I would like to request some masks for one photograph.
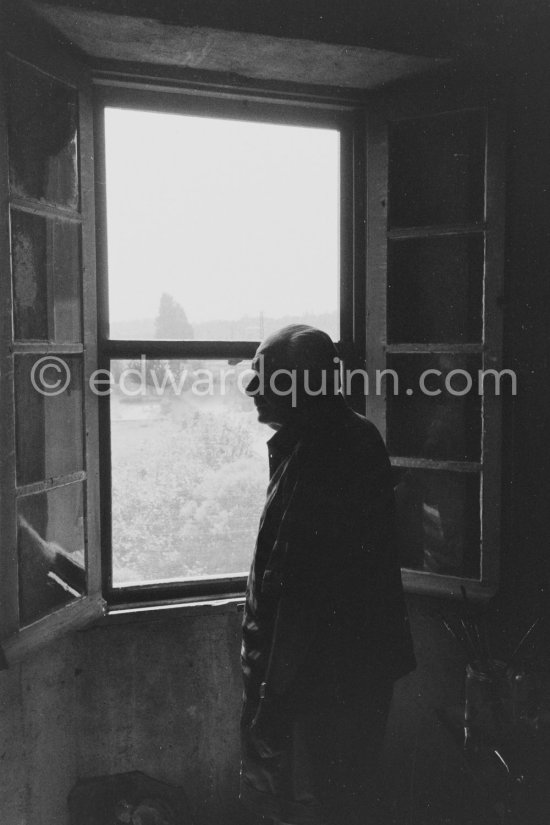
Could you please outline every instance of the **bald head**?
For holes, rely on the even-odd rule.
[[[266,338],[257,350],[252,367],[256,373],[246,390],[254,398],[260,420],[274,427],[280,426],[292,418],[322,406],[333,399],[339,393],[339,358],[334,344],[328,334],[309,325],[294,324],[282,328]]]
[[[257,351],[257,355],[263,355],[266,362],[266,368],[273,370],[277,369],[294,370],[298,373],[303,373],[307,370],[313,375],[322,371],[334,371],[338,356],[335,346],[328,334],[314,327],[302,324],[291,324],[276,331],[264,340]]]

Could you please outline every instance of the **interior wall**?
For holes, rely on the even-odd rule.
[[[549,329],[550,277],[550,102],[548,95],[550,80],[550,62],[544,54],[537,59],[536,54],[530,58],[527,54],[514,71],[514,81],[509,86],[508,130],[505,289],[503,295],[506,321],[504,343],[505,365],[517,371],[518,393],[513,403],[506,406],[504,438],[504,514],[502,556],[502,584],[496,601],[503,629],[512,631],[536,610],[549,615],[550,555],[548,545],[550,530],[550,452],[548,445],[550,426],[550,334]]]
[[[23,663],[0,672],[0,819],[4,825],[64,825],[67,821],[67,796],[78,776],[77,753],[77,718],[78,640],[73,636],[43,650]]]
[[[244,825],[252,822],[238,803],[240,676],[240,614],[234,611],[150,621],[142,620],[98,626],[52,645],[22,665],[0,673],[0,737],[5,744],[1,752],[0,813],[5,825],[68,825],[67,795],[77,779],[139,770],[159,780],[183,787],[198,825]],[[398,683],[390,719],[385,756],[386,794],[391,825],[491,825],[491,814],[481,793],[467,784],[458,750],[438,721],[435,709],[459,703],[462,697],[463,664],[439,622],[439,601],[412,598],[409,605],[418,661],[418,670]]]
[[[102,627],[81,633],[82,673],[79,680],[79,772],[84,777],[138,769],[184,788],[199,825],[242,825],[250,821],[237,800],[239,760],[238,728],[241,691],[239,663],[240,613],[191,617],[152,622],[137,621],[113,627]],[[437,720],[436,708],[461,702],[464,666],[440,625],[438,601],[411,599],[410,606],[411,621],[417,645],[418,671],[398,683],[388,731],[385,759],[389,823],[404,825],[491,825],[491,814],[481,793],[461,780],[461,760],[459,751]]]
[[[239,658],[241,618],[234,607],[232,612],[197,616],[189,615],[170,620],[140,621],[96,628],[79,634],[81,673],[78,692],[79,720],[79,772],[81,776],[94,776],[140,770],[160,780],[182,786],[199,825],[228,825],[242,821],[237,800],[239,760],[238,736],[241,683]]]

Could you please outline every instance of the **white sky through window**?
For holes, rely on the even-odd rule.
[[[336,327],[327,331],[337,333],[339,266],[339,132],[335,130],[106,108],[106,160],[110,315],[113,337],[151,337],[148,330],[131,327],[141,319],[152,319],[157,315],[161,293],[169,293],[183,307],[191,325],[197,325],[197,337],[218,337],[212,334],[200,335],[201,324],[221,320],[225,322],[265,315],[272,318],[303,317],[310,322],[322,314],[333,314]],[[236,328],[235,337],[259,338],[253,322],[249,333]]]

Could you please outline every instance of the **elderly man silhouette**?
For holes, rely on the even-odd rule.
[[[284,825],[366,825],[371,819],[374,783],[395,680],[415,667],[397,557],[394,503],[390,464],[384,444],[374,425],[350,409],[339,391],[338,355],[329,335],[308,325],[290,325],[269,336],[258,349],[252,365],[255,374],[246,389],[256,405],[259,420],[277,431],[268,442],[270,479],[249,578],[243,624],[242,658],[244,699],[241,723],[242,739],[241,801],[254,812]]]

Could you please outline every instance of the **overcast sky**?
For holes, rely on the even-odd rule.
[[[106,127],[110,306],[111,320],[129,320],[156,316],[161,292],[169,292],[182,304],[191,323],[214,319],[235,319],[247,314],[257,317],[262,310],[268,316],[329,312],[337,309],[339,262],[339,136],[337,131],[113,109],[106,109]]]

